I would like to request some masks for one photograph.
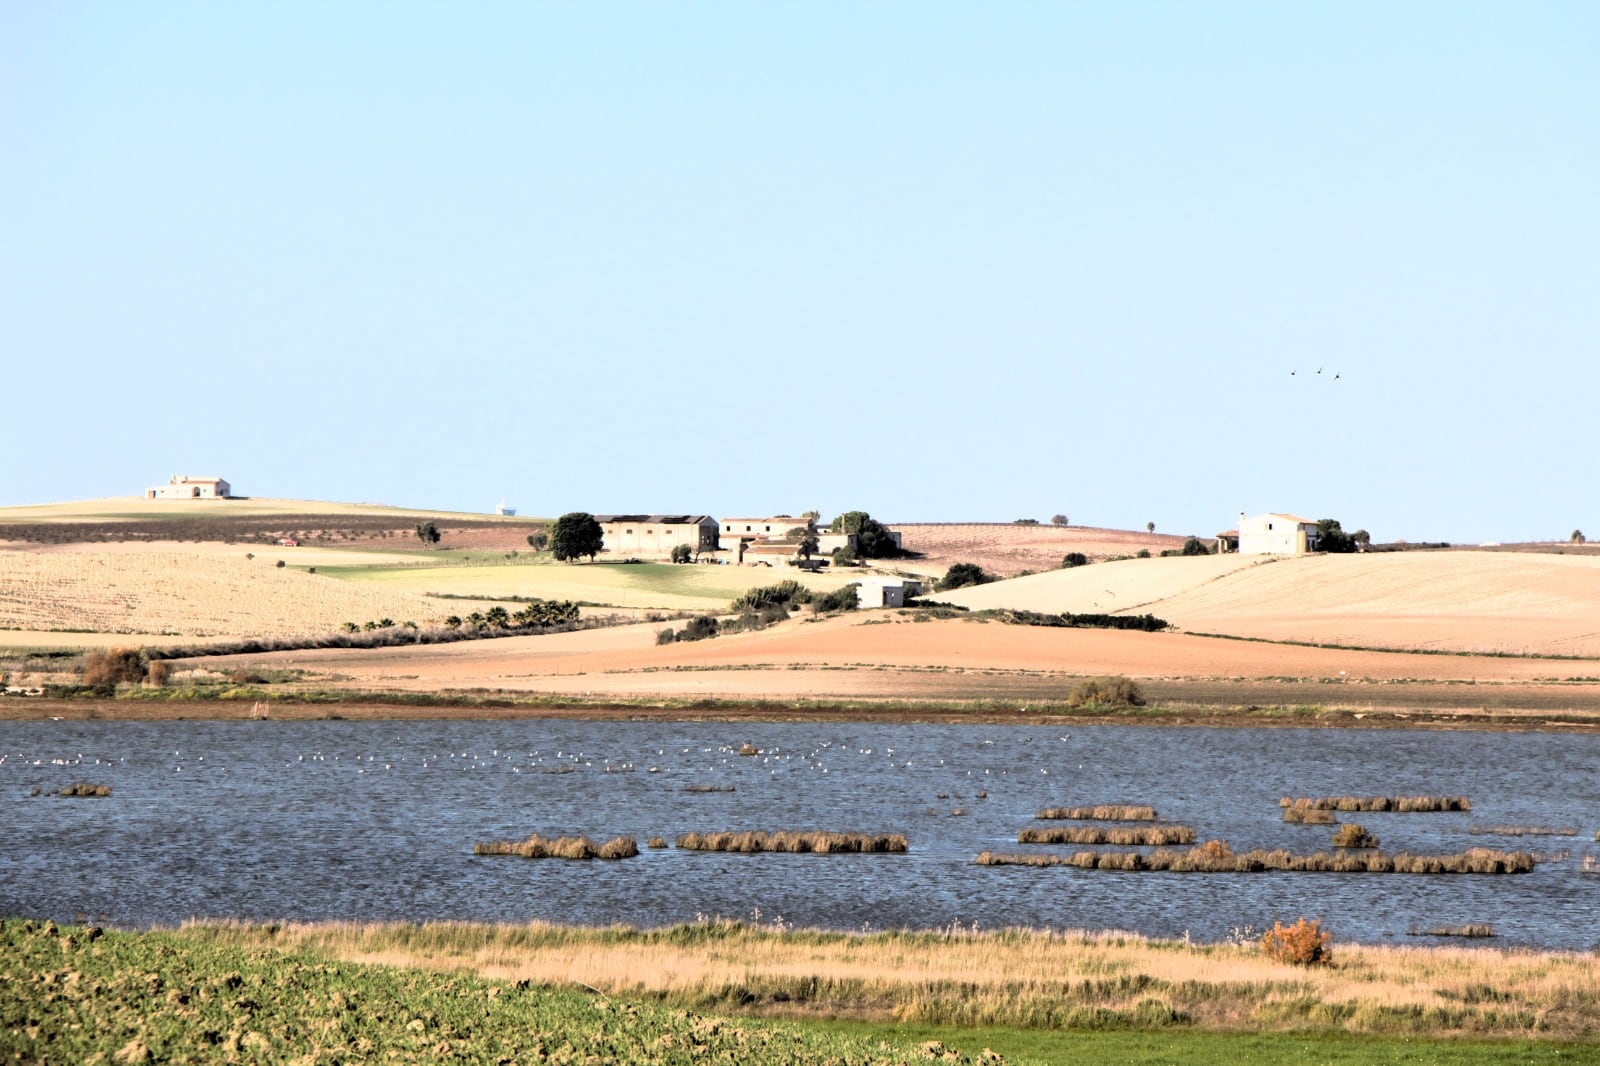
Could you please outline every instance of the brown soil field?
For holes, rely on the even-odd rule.
[[[435,625],[461,605],[344,582],[275,565],[276,556],[264,553],[249,561],[241,551],[222,558],[214,552],[136,551],[0,551],[0,627],[15,630],[76,630],[126,634],[287,636],[331,631],[346,621],[362,622],[384,618]]]
[[[954,562],[976,563],[989,573],[1010,576],[1026,571],[1058,570],[1066,553],[1080,552],[1095,560],[1118,556],[1132,556],[1145,549],[1157,556],[1163,551],[1180,549],[1188,536],[1073,526],[1019,525],[1008,523],[889,523],[890,528],[902,533],[902,547],[922,557],[890,564],[930,575],[942,575]]]
[[[793,621],[766,630],[689,644],[655,645],[655,625],[434,646],[357,650],[318,650],[196,660],[212,670],[250,663],[309,671],[308,687],[415,692],[483,690],[560,695],[587,700],[711,699],[793,701],[1039,700],[1060,702],[1078,677],[1119,673],[1140,679],[1155,701],[1227,707],[1317,704],[1367,710],[1433,710],[1447,713],[1600,711],[1600,663],[1305,648],[1180,634],[1028,627],[961,619],[916,621],[912,612],[882,612],[813,622]]]
[[[1036,575],[935,595],[938,600],[977,609],[1002,607],[1043,612],[1151,613],[1187,631],[1352,646],[1506,654],[1600,656],[1600,558],[1590,556],[1459,551],[1452,552],[1309,556],[1294,558],[1215,556],[1122,561]]]

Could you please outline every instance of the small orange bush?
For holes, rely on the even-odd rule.
[[[1320,920],[1307,920],[1301,917],[1295,924],[1285,927],[1279,922],[1274,922],[1274,927],[1263,935],[1261,945],[1262,953],[1277,961],[1298,965],[1332,965],[1331,934],[1320,929]]]

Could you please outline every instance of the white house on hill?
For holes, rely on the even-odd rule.
[[[231,487],[228,482],[218,477],[196,477],[184,475],[173,475],[167,484],[147,489],[144,497],[148,499],[225,499],[231,496]]]
[[[1241,512],[1237,534],[1237,552],[1246,555],[1263,554],[1286,555],[1304,554],[1318,550],[1318,530],[1316,521],[1294,515],[1281,513],[1269,513],[1247,518]]]

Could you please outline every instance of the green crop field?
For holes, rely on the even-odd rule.
[[[793,578],[820,592],[830,591],[856,578],[848,572],[811,576],[788,570],[746,567],[679,565],[660,563],[618,564],[557,564],[528,553],[490,563],[471,562],[460,565],[318,566],[318,573],[358,582],[376,583],[395,591],[485,599],[519,597],[563,599],[622,607],[679,610],[719,610],[748,589]],[[491,553],[465,552],[460,555],[481,558]]]

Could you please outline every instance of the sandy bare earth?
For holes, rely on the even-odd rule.
[[[890,527],[902,533],[902,547],[923,557],[915,560],[894,562],[897,567],[940,576],[955,562],[976,563],[988,572],[1010,577],[1025,570],[1042,571],[1058,569],[1067,553],[1078,552],[1097,560],[1118,556],[1133,556],[1143,549],[1158,557],[1161,551],[1181,549],[1187,536],[1090,527],[985,523],[948,523],[906,524],[890,523]]]
[[[1153,682],[1303,680],[1350,690],[1426,678],[1471,689],[1600,673],[1600,664],[1528,659],[1342,651],[1210,638],[1183,634],[1024,627],[957,619],[916,621],[895,611],[812,622],[792,621],[759,633],[733,635],[693,644],[655,645],[656,624],[584,632],[406,648],[289,652],[245,657],[252,663],[299,667],[355,688],[406,690],[494,689],[590,697],[674,697],[862,699],[958,699],[1030,694],[1061,696],[1073,677],[1119,673]],[[206,668],[224,668],[231,660],[206,659]]]
[[[1452,552],[1314,556],[1276,559],[1232,555],[1122,561],[1058,571],[939,594],[937,599],[978,609],[1003,607],[1044,612],[1152,613],[1186,631],[1356,646],[1517,654],[1600,656],[1600,557],[1463,551]]]

